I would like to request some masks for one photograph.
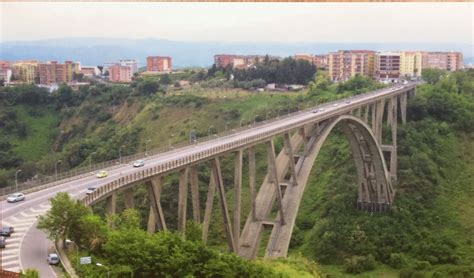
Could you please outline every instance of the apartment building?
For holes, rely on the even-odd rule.
[[[381,81],[390,82],[396,82],[401,76],[401,52],[381,52],[376,55],[376,78]]]
[[[60,64],[56,61],[50,61],[46,63],[42,63],[38,64],[39,78],[39,83],[43,85],[49,85],[59,83],[67,83],[72,81],[75,73],[80,73],[80,64],[71,61],[67,61],[66,60],[64,64]]]
[[[16,80],[23,82],[32,83],[36,83],[38,79],[39,76],[38,63],[36,60],[30,60],[26,61],[18,61],[12,64],[12,77]]]
[[[171,72],[172,70],[172,58],[168,56],[151,56],[147,57],[147,71],[150,72]]]
[[[453,71],[458,70],[463,68],[463,57],[462,53],[458,52],[423,52],[423,58],[422,67],[424,68],[443,69],[441,70]]]
[[[345,81],[357,75],[372,77],[374,76],[375,51],[365,50],[341,50],[337,52],[332,52],[328,54],[328,69],[330,78],[334,81]]]
[[[246,68],[252,65],[254,65],[264,61],[268,56],[268,59],[280,59],[280,57],[265,55],[242,55],[222,54],[214,55],[214,64],[219,68],[224,68],[230,65],[233,68]]]
[[[114,82],[131,82],[132,78],[132,70],[130,66],[125,66],[120,64],[116,64],[108,67],[109,75],[109,81]]]
[[[3,82],[9,82],[11,81],[12,73],[12,63],[8,61],[0,61],[0,80],[3,80]]]
[[[100,70],[97,67],[93,66],[81,66],[79,73],[83,74],[86,77],[91,77],[98,76],[100,74]]]
[[[309,62],[314,65],[318,68],[323,69],[327,69],[328,65],[328,55],[321,55],[303,54],[297,54],[293,56],[294,59],[299,60],[304,60]]]
[[[400,53],[400,76],[403,77],[417,77],[421,76],[423,65],[422,66],[423,58],[423,53],[419,51],[404,51]]]

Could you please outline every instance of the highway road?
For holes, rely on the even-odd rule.
[[[55,271],[45,261],[50,243],[42,232],[35,229],[38,216],[45,213],[50,208],[49,199],[55,196],[57,192],[67,192],[74,198],[81,198],[85,196],[85,192],[89,186],[98,187],[138,170],[127,163],[120,167],[108,171],[108,177],[99,179],[92,175],[52,187],[25,195],[27,200],[12,204],[5,201],[0,201],[0,218],[3,226],[13,226],[16,231],[7,241],[7,247],[1,251],[0,255],[2,259],[2,268],[18,272],[21,269],[34,268],[39,270],[41,277],[56,277]],[[290,125],[297,125],[302,122],[313,119],[314,121],[331,117],[335,114],[347,113],[348,109],[379,98],[383,96],[393,94],[402,87],[388,88],[321,105],[317,107],[320,111],[306,110],[295,113],[288,117],[281,117],[277,120],[266,123],[260,123],[256,126],[207,141],[148,157],[145,161],[145,166],[137,169],[142,170],[160,165],[166,162],[224,144]],[[410,86],[411,83],[403,86]]]

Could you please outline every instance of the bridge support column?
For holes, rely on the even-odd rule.
[[[364,110],[363,121],[367,124],[369,124],[368,121],[369,118],[370,106],[368,105],[367,104]]]
[[[179,187],[178,198],[178,215],[177,230],[183,234],[183,236],[185,232],[186,220],[187,202],[188,180],[189,170],[190,169],[186,168],[180,171]]]
[[[279,208],[280,218],[280,224],[283,225],[285,224],[284,211],[283,213],[282,196],[281,188],[280,186],[278,177],[276,161],[273,140],[271,140],[267,142],[268,164],[269,168],[268,175],[268,181],[276,186],[276,190],[277,200]]]
[[[251,146],[248,150],[249,166],[249,183],[251,198],[251,210],[252,220],[255,221],[256,219],[256,190],[255,186],[256,182],[256,172],[255,151],[255,147]]]
[[[234,217],[233,215],[234,224],[233,228],[234,228],[233,234],[235,242],[235,248],[236,248],[235,252],[238,252],[240,235],[241,221],[241,197],[242,175],[243,152],[244,151],[240,150],[235,153],[234,176],[234,201],[235,199],[234,208]]]
[[[192,205],[193,209],[193,220],[198,223],[200,223],[200,209],[199,194],[198,175],[197,166],[192,166],[194,167],[191,167],[190,175],[191,185]]]
[[[391,105],[391,109],[388,111],[389,119],[389,124],[391,128],[391,141],[392,149],[390,155],[390,163],[389,170],[391,177],[393,180],[397,180],[397,165],[398,161],[397,146],[397,131],[398,119],[397,112],[398,108],[397,97],[392,97],[390,100]]]
[[[383,118],[385,105],[385,101],[382,99],[376,103],[376,128],[374,133],[377,141],[380,145],[382,142],[382,137],[383,129],[382,131],[383,125]]]
[[[132,187],[128,188],[123,191],[124,200],[125,204],[125,209],[134,208],[134,192]]]
[[[167,229],[165,220],[161,205],[160,199],[163,182],[163,177],[159,177],[154,179],[147,183],[147,187],[150,204],[150,212],[148,221],[147,230],[150,233],[155,233],[157,225],[160,230],[166,231]]]
[[[224,186],[222,176],[219,159],[215,157],[212,161],[212,166],[214,169],[213,173],[214,175],[214,180],[217,186],[218,192],[220,199],[221,207],[223,218],[224,226],[227,237],[228,244],[229,248],[229,251],[234,252],[236,251],[235,240],[233,234],[233,232],[227,205]]]
[[[294,160],[294,153],[291,144],[290,135],[289,133],[285,133],[284,136],[284,145],[286,149],[286,152],[288,156],[289,160],[289,167],[291,172],[291,176],[290,183],[292,183],[293,187],[295,185],[297,185],[297,181],[296,168]]]
[[[215,177],[214,171],[215,171],[214,167],[211,166],[211,171],[208,189],[206,203],[204,215],[203,219],[202,234],[202,240],[205,244],[207,241],[208,233],[211,216],[212,211],[216,186],[216,182],[214,180],[214,175]]]
[[[407,123],[406,122],[406,118],[407,102],[407,93],[405,92],[399,96],[400,98],[400,105],[401,119],[403,124]]]
[[[112,215],[116,213],[116,204],[117,194],[115,190],[111,195],[106,198],[106,214],[111,215]]]

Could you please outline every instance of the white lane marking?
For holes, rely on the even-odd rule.
[[[11,259],[16,259],[18,258],[18,254],[14,254],[10,255],[2,255],[2,264],[7,262]]]
[[[12,225],[8,222],[2,220],[1,225],[2,226],[14,226]]]
[[[20,243],[11,243],[11,244],[7,242],[6,246],[9,248],[18,248],[20,245]]]
[[[16,249],[13,250],[3,249],[2,252],[0,252],[2,255],[2,256],[5,255],[17,254],[18,256],[18,250]],[[7,243],[7,247],[8,249],[8,245]]]
[[[5,262],[7,263],[2,263],[2,267],[3,269],[7,269],[9,268],[18,266],[18,263],[16,262]]]
[[[7,244],[16,242],[21,240],[21,237],[11,237],[7,240]]]

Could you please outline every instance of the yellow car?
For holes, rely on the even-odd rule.
[[[101,171],[97,173],[96,176],[98,178],[103,178],[108,176],[108,175],[107,171]]]

